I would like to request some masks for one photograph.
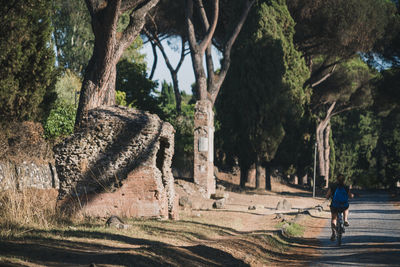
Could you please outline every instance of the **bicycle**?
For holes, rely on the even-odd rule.
[[[343,216],[343,212],[339,212],[338,215],[336,226],[336,230],[337,244],[339,246],[341,246],[342,240],[342,236],[345,232]]]

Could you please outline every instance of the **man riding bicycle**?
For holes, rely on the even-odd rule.
[[[332,198],[330,207],[331,213],[331,226],[332,232],[331,241],[336,241],[336,226],[337,222],[338,214],[339,213],[343,212],[344,222],[344,226],[349,227],[348,219],[349,209],[349,204],[348,199],[354,196],[350,191],[349,187],[345,185],[345,177],[340,174],[337,178],[337,183],[330,185],[330,186],[326,195],[326,199]]]

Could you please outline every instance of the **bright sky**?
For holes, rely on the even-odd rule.
[[[195,80],[190,54],[187,54],[185,59],[178,73],[178,77],[179,87],[181,91],[184,91],[188,94],[192,94],[191,87]],[[172,81],[170,73],[162,56],[161,52],[157,48],[158,61],[155,73],[152,80],[158,80],[159,88],[163,80],[166,80],[167,82],[172,84]],[[179,60],[180,56],[180,51],[175,51],[170,48],[167,43],[167,39],[162,42],[173,67],[175,68]],[[151,46],[148,42],[144,46],[141,52],[146,54],[146,59],[148,71],[148,74],[150,74],[153,63],[153,54]],[[218,52],[213,48],[213,54],[215,70],[216,69],[220,68]]]

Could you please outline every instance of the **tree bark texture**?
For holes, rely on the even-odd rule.
[[[265,165],[265,190],[269,190],[268,191],[272,190],[271,177],[272,170],[271,169],[271,165],[270,167],[267,163],[267,165]]]
[[[262,160],[258,159],[255,165],[256,165],[255,185],[256,190],[257,189],[261,189],[263,188],[262,183],[261,185],[263,179],[262,179],[265,174],[265,171],[261,163],[261,161]]]
[[[325,182],[325,188],[328,188],[329,184],[330,168],[330,146],[329,142],[330,136],[331,126],[330,121],[329,121],[325,129],[324,134],[324,150],[325,170],[325,174],[324,176],[326,177]]]
[[[80,95],[77,114],[74,128],[78,128],[90,109],[103,105],[111,105],[115,104],[115,89],[116,65],[126,48],[128,48],[140,32],[144,24],[146,15],[149,10],[157,4],[159,0],[150,0],[146,1],[142,0],[118,0],[112,1],[90,0],[85,0],[88,9],[91,17],[91,23],[93,32],[95,37],[93,53],[85,72]],[[121,33],[117,32],[117,26],[119,18],[124,12],[130,12],[130,21],[127,27]]]
[[[330,161],[329,158],[330,148],[329,144],[330,124],[330,120],[333,114],[333,110],[335,106],[336,102],[333,102],[329,108],[326,115],[324,119],[318,123],[316,130],[316,138],[318,154],[318,166],[319,176],[325,177],[325,181],[324,186],[327,187],[329,180],[329,165]]]
[[[249,168],[245,166],[240,166],[240,186],[241,188],[245,188],[246,182],[247,184],[248,178]]]

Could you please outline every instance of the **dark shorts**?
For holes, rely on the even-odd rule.
[[[349,208],[349,206],[344,207],[342,208],[338,208],[331,205],[330,207],[331,213],[339,213],[343,212]]]

